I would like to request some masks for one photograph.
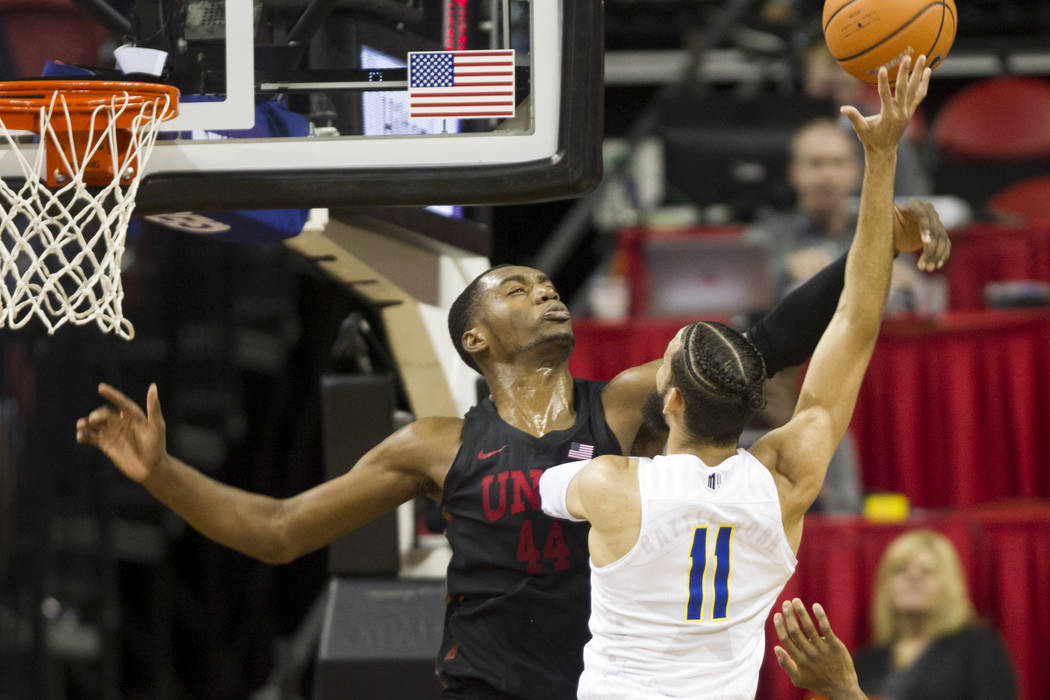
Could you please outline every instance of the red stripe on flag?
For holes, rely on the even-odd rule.
[[[424,113],[426,114],[413,113],[409,114],[411,118],[434,118],[487,117],[514,117],[514,112],[497,112],[487,113],[465,112],[451,112],[449,113]]]
[[[453,52],[454,56],[473,57],[479,57],[500,56],[500,57],[513,55],[513,50],[502,50],[498,51],[471,51],[463,52],[459,51]]]
[[[457,68],[461,69],[467,67],[490,66],[512,66],[514,62],[508,61],[491,61],[489,62],[481,62],[459,63],[456,64]]]
[[[414,105],[417,107],[451,107],[474,106],[484,106],[488,107],[495,106],[511,106],[514,104],[504,100],[489,102],[443,102],[439,105]]]
[[[456,77],[478,77],[501,76],[507,76],[514,74],[511,72],[497,72],[493,71],[483,72],[469,72],[458,69],[455,72]]]
[[[490,97],[513,96],[513,91],[500,91],[498,92],[461,92],[439,93],[417,93],[413,95],[412,99],[427,98],[462,97]]]
[[[471,82],[467,83],[463,83],[464,87],[506,87],[513,86],[514,82]]]

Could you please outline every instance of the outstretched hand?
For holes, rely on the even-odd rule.
[[[865,117],[853,106],[845,105],[840,112],[849,118],[858,137],[867,149],[895,149],[917,107],[926,95],[931,71],[926,65],[926,55],[920,55],[913,66],[911,56],[905,56],[900,62],[895,86],[891,93],[886,66],[879,69],[878,88],[881,104],[880,114]]]
[[[783,646],[775,646],[774,650],[778,663],[796,687],[808,689],[832,698],[862,697],[852,659],[846,647],[835,635],[820,603],[812,606],[820,627],[818,631],[802,602],[796,598],[783,603],[783,613],[774,614],[774,627]]]
[[[95,409],[87,417],[78,419],[76,426],[77,442],[93,445],[105,453],[128,478],[140,483],[149,478],[166,454],[165,424],[162,413],[156,384],[151,384],[147,393],[147,413],[143,411],[135,402],[110,385],[103,383],[98,386],[99,393],[109,404]]]

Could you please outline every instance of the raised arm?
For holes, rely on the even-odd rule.
[[[896,163],[896,145],[914,111],[926,92],[929,74],[922,55],[911,72],[910,56],[902,61],[895,95],[891,94],[885,69],[880,71],[879,86],[882,107],[879,115],[864,118],[853,107],[843,107],[865,149],[865,165],[857,232],[847,258],[844,289],[834,316],[817,345],[792,418],[785,426],[764,436],[752,449],[754,455],[773,470],[781,497],[782,515],[789,540],[796,548],[801,536],[802,517],[819,492],[830,458],[850,422],[857,395],[875,344],[889,287],[893,254],[893,182]]]
[[[461,421],[454,419],[427,418],[400,429],[364,455],[348,473],[291,498],[279,499],[247,492],[216,481],[167,453],[164,422],[156,385],[149,387],[146,413],[136,403],[111,386],[100,384],[99,392],[109,403],[77,421],[77,441],[98,447],[129,478],[142,484],[158,499],[205,536],[221,544],[268,563],[283,563],[323,546],[342,535],[369,522],[420,493],[437,490],[458,449]]]

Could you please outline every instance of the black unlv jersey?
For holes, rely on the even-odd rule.
[[[500,418],[490,399],[485,399],[466,413],[461,448],[445,480],[444,501],[448,538],[454,551],[447,572],[448,601],[442,647],[438,659],[438,671],[452,698],[564,700],[576,699],[577,682],[583,669],[582,649],[589,637],[590,590],[587,539],[589,525],[552,519],[540,511],[539,478],[545,469],[568,461],[606,454],[620,454],[620,446],[605,421],[601,403],[602,382],[575,379],[574,389],[577,419],[573,427],[536,438],[509,425]]]

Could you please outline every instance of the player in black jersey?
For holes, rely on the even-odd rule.
[[[99,392],[109,403],[77,421],[77,440],[100,448],[126,476],[140,483],[205,536],[268,563],[283,563],[321,547],[422,493],[444,504],[453,554],[448,571],[449,604],[438,664],[446,698],[492,700],[567,700],[575,697],[590,606],[585,531],[578,525],[557,525],[540,510],[538,480],[544,469],[569,460],[608,454],[637,454],[642,402],[654,391],[658,362],[626,370],[608,383],[574,379],[567,368],[574,341],[569,313],[546,275],[532,268],[505,265],[486,272],[468,286],[450,311],[450,333],[465,360],[483,373],[492,394],[462,418],[424,417],[393,433],[361,458],[348,473],[291,498],[273,499],[223,485],[168,454],[157,387],[148,389],[146,411],[111,386],[100,385]],[[772,373],[807,359],[834,310],[842,284],[844,257],[794,292],[748,332]],[[947,235],[928,209],[917,207],[898,228],[898,249],[925,249],[921,265],[940,263],[947,254]],[[920,228],[931,231],[924,248]]]

